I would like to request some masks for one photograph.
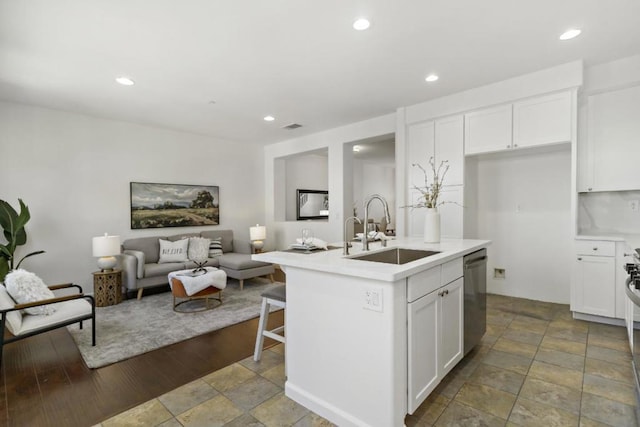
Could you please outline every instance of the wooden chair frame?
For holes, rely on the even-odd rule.
[[[79,290],[79,294],[68,295],[29,303],[17,304],[12,308],[8,309],[0,310],[0,367],[1,365],[4,345],[42,333],[79,322],[80,329],[82,329],[84,320],[92,320],[92,346],[95,346],[96,338],[95,327],[95,301],[92,295],[84,295],[80,286],[75,284],[68,283],[66,284],[53,285],[48,287],[52,291],[61,289],[76,288]],[[9,338],[5,338],[6,315],[11,312],[33,307],[42,306],[76,299],[86,299],[91,305],[92,309],[91,313],[71,319],[42,327],[38,329],[15,336]]]

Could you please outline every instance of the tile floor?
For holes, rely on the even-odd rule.
[[[494,295],[488,295],[487,332],[481,344],[460,362],[413,415],[407,416],[405,423],[409,426],[635,426],[635,393],[628,346],[624,328],[573,320],[568,306]],[[150,426],[328,426],[332,424],[284,396],[284,347],[279,345],[264,352],[260,364],[249,358],[206,376],[103,422],[102,427],[139,425]]]

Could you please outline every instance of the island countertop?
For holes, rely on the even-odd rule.
[[[421,238],[400,238],[387,241],[387,247],[381,247],[380,242],[370,242],[370,253],[382,251],[392,248],[403,248],[436,251],[440,253],[400,265],[351,259],[355,255],[363,254],[361,243],[354,241],[349,256],[343,256],[343,249],[318,250],[310,253],[287,251],[276,251],[257,254],[252,255],[252,259],[281,265],[318,271],[330,272],[343,275],[374,279],[383,281],[394,282],[448,261],[489,246],[491,242],[487,240],[455,239],[442,239],[440,243],[424,243]]]

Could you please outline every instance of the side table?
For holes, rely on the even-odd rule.
[[[94,277],[94,291],[95,305],[99,307],[114,305],[120,303],[122,300],[122,271],[115,269],[115,270],[100,272],[96,272],[92,273]]]

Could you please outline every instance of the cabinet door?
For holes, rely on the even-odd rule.
[[[563,92],[556,94],[548,95],[514,103],[513,108],[513,147],[526,147],[571,141],[572,107],[571,92]]]
[[[511,148],[512,140],[512,105],[509,104],[500,106],[476,111],[464,115],[465,126],[464,145],[466,155],[505,150]]]
[[[572,305],[571,310],[583,313],[609,317],[615,317],[615,257],[591,256],[577,255],[574,262],[573,291]]]
[[[462,114],[457,116],[449,117],[435,121],[435,152],[436,166],[444,160],[448,161],[449,168],[444,179],[444,185],[463,185],[464,181],[463,177],[464,159],[463,147],[464,143],[464,122]]]
[[[412,166],[413,163],[418,163],[429,172],[429,158],[435,157],[434,146],[434,121],[414,124],[409,126],[407,132],[408,136],[407,159],[408,183],[409,187],[417,186],[422,188],[425,184],[425,179],[424,175],[420,169]],[[432,177],[429,174],[429,179]]]
[[[408,413],[412,414],[428,396],[439,382],[438,363],[439,321],[440,297],[437,290],[409,304],[408,305]]]
[[[460,278],[439,290],[441,306],[440,315],[440,335],[441,339],[440,344],[441,376],[445,375],[463,358],[463,327],[464,323],[463,314],[463,303],[464,299],[463,278]]]
[[[640,153],[640,145],[637,140],[640,133],[640,122],[639,118],[640,104],[640,85],[628,88],[594,95],[588,97],[587,138],[588,142],[587,155],[588,162],[587,181],[591,183],[589,191],[609,191],[632,190],[640,189],[640,173],[638,173],[638,157]]]

